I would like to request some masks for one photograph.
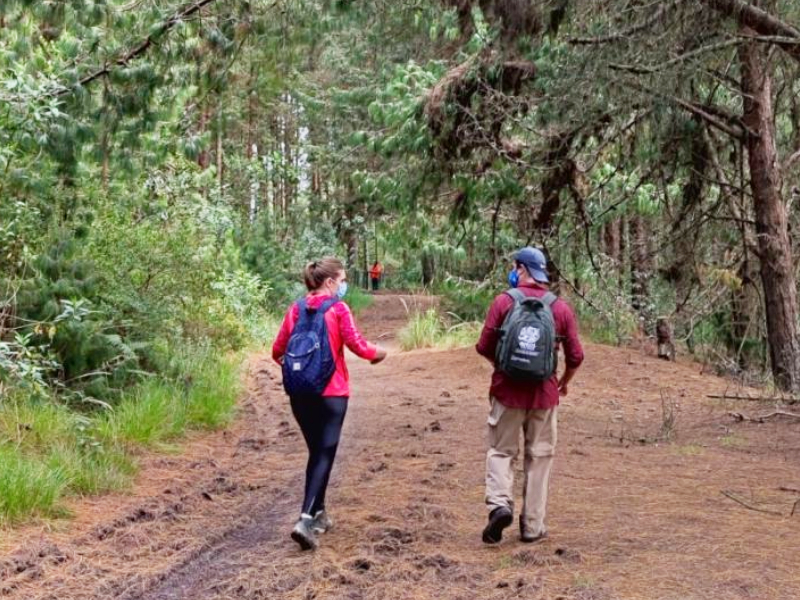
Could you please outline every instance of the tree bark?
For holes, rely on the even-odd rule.
[[[754,41],[741,46],[739,50],[744,108],[743,121],[750,132],[746,139],[760,261],[760,272],[764,294],[767,329],[771,366],[776,385],[783,391],[800,391],[800,342],[798,335],[797,295],[786,207],[781,196],[780,168],[777,155],[770,67],[764,47]],[[744,35],[753,35],[754,31],[746,27],[741,30]]]
[[[650,329],[651,324],[649,289],[648,283],[651,274],[650,261],[648,254],[648,246],[649,228],[645,219],[640,215],[635,215],[630,218],[629,224],[630,230],[631,294],[631,307],[644,319],[645,329]]]
[[[608,258],[612,260],[617,269],[620,263],[620,258],[621,242],[620,238],[621,234],[621,223],[619,218],[614,218],[603,225],[603,240],[604,252]]]
[[[423,250],[421,258],[422,275],[423,285],[427,286],[433,283],[435,276],[435,260],[432,253]]]
[[[676,298],[676,312],[680,313],[688,300],[693,286],[697,281],[695,262],[695,249],[697,237],[690,229],[695,212],[702,202],[705,183],[710,164],[709,151],[703,132],[703,125],[699,119],[695,119],[695,126],[690,142],[689,177],[682,191],[682,201],[677,217],[672,226],[672,237],[676,238],[674,249],[674,259],[666,271],[667,278],[673,282]]]
[[[745,254],[737,273],[741,283],[739,287],[733,290],[731,306],[731,351],[735,354],[740,371],[744,371],[751,367],[752,351],[751,353],[749,340],[758,339],[758,316],[761,311],[758,298],[758,294],[755,288],[758,275],[756,263]]]
[[[672,335],[672,328],[670,323],[668,317],[658,317],[656,325],[657,347],[657,352],[658,358],[670,361],[675,361],[675,348]]]

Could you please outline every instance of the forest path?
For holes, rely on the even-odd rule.
[[[280,372],[266,355],[252,357],[242,416],[230,430],[189,440],[182,455],[147,457],[133,493],[74,501],[75,519],[10,531],[0,546],[0,597],[29,600],[156,599],[411,599],[536,598],[552,600],[800,598],[800,573],[796,568],[796,550],[800,545],[800,518],[752,511],[720,494],[724,490],[758,508],[788,515],[798,495],[779,488],[800,488],[800,443],[796,425],[784,422],[734,423],[726,411],[759,412],[752,406],[720,403],[705,396],[725,389],[726,381],[701,373],[698,365],[664,363],[635,351],[587,344],[587,359],[560,411],[560,436],[549,507],[550,540],[532,547],[519,543],[512,527],[501,545],[486,548],[479,539],[486,515],[482,504],[487,394],[490,366],[471,349],[398,353],[376,367],[351,358],[353,396],[329,502],[336,524],[316,553],[300,553],[288,536],[300,499],[305,450],[280,385]],[[358,321],[366,334],[389,343],[406,318],[410,299],[424,308],[434,301],[379,295]],[[676,419],[671,442],[653,442],[665,424],[662,402]]]

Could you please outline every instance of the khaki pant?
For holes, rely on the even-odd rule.
[[[557,438],[557,408],[538,410],[529,410],[508,408],[492,397],[492,405],[488,420],[489,449],[487,453],[486,478],[486,504],[490,510],[500,507],[508,507],[513,511],[513,487],[515,462],[519,452],[520,431],[524,432],[524,461],[523,504],[521,523],[527,533],[537,535],[546,531],[545,520],[549,481]]]

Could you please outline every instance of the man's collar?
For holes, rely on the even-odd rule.
[[[546,284],[543,284],[539,282],[534,281],[532,282],[527,283],[520,282],[518,287],[526,287],[545,290],[549,289]]]

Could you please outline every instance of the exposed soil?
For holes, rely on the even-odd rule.
[[[727,411],[761,414],[771,410],[748,403],[722,403],[705,397],[726,390],[726,381],[702,374],[696,365],[664,363],[638,352],[587,344],[587,360],[561,409],[558,453],[551,489],[548,541],[531,547],[518,542],[512,529],[499,547],[484,547],[479,538],[486,514],[482,504],[487,392],[490,366],[471,349],[399,353],[375,368],[351,358],[353,396],[328,505],[337,523],[316,553],[301,553],[288,536],[300,502],[305,449],[281,388],[278,369],[263,355],[251,359],[241,417],[230,431],[191,439],[180,455],[143,457],[143,470],[132,493],[75,501],[73,520],[42,523],[7,532],[0,544],[0,596],[21,600],[166,599],[462,599],[523,598],[557,600],[666,599],[800,599],[800,571],[796,568],[800,534],[800,509],[789,515],[800,494],[780,488],[800,489],[800,422],[778,418],[762,424],[736,422]],[[408,314],[398,296],[380,295],[360,319],[364,331],[389,342]],[[721,495],[726,490],[756,511]]]

